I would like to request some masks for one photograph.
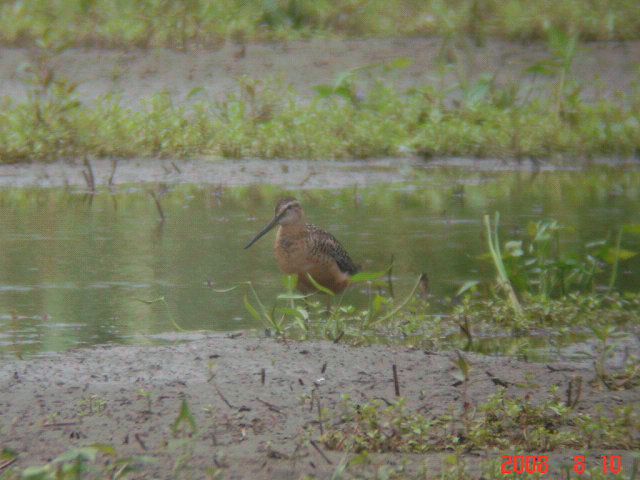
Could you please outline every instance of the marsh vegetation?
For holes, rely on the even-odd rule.
[[[34,53],[10,75],[26,93],[26,98],[5,95],[0,105],[0,162],[82,158],[86,155],[101,157],[189,157],[204,155],[216,158],[305,158],[334,159],[416,155],[551,159],[556,158],[630,157],[636,154],[640,135],[638,75],[629,79],[623,91],[609,91],[605,71],[589,77],[572,74],[575,57],[589,51],[587,40],[633,39],[636,8],[631,2],[604,2],[597,8],[584,9],[580,2],[480,2],[476,0],[445,6],[438,2],[387,2],[350,5],[302,2],[223,2],[215,8],[200,2],[131,2],[125,15],[119,2],[77,4],[26,2],[3,5],[4,43],[29,46]],[[312,97],[289,86],[289,80],[276,72],[261,78],[241,76],[233,87],[214,98],[207,97],[205,85],[195,85],[186,93],[187,106],[165,91],[153,92],[137,103],[123,102],[118,79],[127,73],[127,63],[115,62],[110,75],[116,86],[106,94],[86,100],[77,93],[79,81],[55,66],[57,57],[66,50],[86,44],[128,47],[141,44],[176,47],[171,35],[183,33],[190,41],[208,44],[212,35],[228,41],[239,35],[242,43],[261,39],[259,32],[288,39],[342,30],[329,19],[357,17],[365,34],[385,34],[390,25],[399,25],[398,16],[420,22],[431,17],[433,26],[424,31],[405,24],[406,33],[439,34],[430,82],[403,89],[397,81],[412,61],[403,55],[371,64],[357,64],[337,73],[331,82],[315,84]],[[490,67],[473,66],[483,46],[473,35],[492,38],[516,38],[544,46],[547,53],[505,79]],[[381,17],[382,11],[397,12]]]

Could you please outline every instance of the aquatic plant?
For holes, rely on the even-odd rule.
[[[487,238],[487,248],[498,273],[499,283],[506,293],[515,310],[520,314],[521,310],[516,293],[548,297],[567,294],[573,291],[587,293],[595,291],[597,275],[604,272],[605,267],[612,269],[606,288],[613,289],[619,262],[634,257],[638,253],[621,247],[622,231],[635,231],[638,227],[634,225],[626,225],[620,228],[614,245],[609,238],[587,244],[584,249],[586,253],[582,258],[574,254],[565,254],[560,247],[560,233],[569,228],[561,226],[556,220],[544,220],[530,223],[527,228],[528,238],[524,240],[512,240],[505,242],[504,253],[500,250],[497,230],[499,216],[496,212],[495,228],[491,230],[488,214],[483,215]]]

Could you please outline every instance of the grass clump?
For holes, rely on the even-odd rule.
[[[640,416],[633,405],[616,407],[610,415],[604,414],[599,407],[595,414],[577,413],[554,395],[537,406],[526,396],[509,398],[502,388],[477,407],[473,415],[466,412],[458,412],[452,407],[448,413],[430,419],[418,412],[408,412],[405,406],[406,399],[400,398],[389,404],[375,398],[364,404],[351,402],[348,397],[343,398],[341,420],[323,434],[321,438],[327,448],[357,452],[385,452],[422,453],[462,448],[468,451],[487,448],[506,449],[514,448],[532,452],[552,451],[561,448],[589,449],[593,448],[634,450],[640,445],[640,439],[637,434],[640,423]]]
[[[115,448],[106,444],[93,444],[64,452],[46,464],[39,466],[28,467],[20,471],[6,470],[0,476],[4,480],[30,479],[37,480],[58,480],[88,478],[112,478],[117,479],[131,478],[134,472],[138,473],[151,463],[155,462],[154,458],[147,456],[118,457]],[[5,459],[9,462],[18,458],[18,454],[8,449],[3,449],[0,458]],[[104,458],[109,459],[105,467],[102,463]]]

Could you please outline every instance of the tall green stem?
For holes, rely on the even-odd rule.
[[[515,292],[506,272],[502,259],[498,236],[499,212],[495,212],[495,228],[492,230],[488,212],[483,214],[483,222],[486,231],[488,247],[498,274],[498,279],[500,285],[507,295],[514,311],[518,314],[522,314],[522,308]]]

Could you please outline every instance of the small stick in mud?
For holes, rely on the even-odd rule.
[[[261,385],[263,385],[264,387],[265,383],[266,372],[265,368],[262,368],[261,371]]]
[[[117,166],[117,160],[115,159],[113,159],[112,164],[112,168],[111,173],[108,179],[108,186],[112,186],[113,184],[114,179]]]
[[[228,401],[224,396],[216,384],[214,383],[213,385],[216,391],[220,397],[223,401],[229,408],[234,409],[234,408]]]
[[[0,470],[1,470],[9,466],[16,461],[17,461],[18,457],[17,454],[16,456],[9,458],[0,462]]]
[[[79,423],[77,422],[58,422],[56,423],[45,423],[40,426],[45,427],[56,427],[69,426],[76,425]]]
[[[258,397],[255,399],[267,406],[270,410],[275,411],[275,412],[286,416],[286,412],[282,409],[276,406],[271,403],[264,400]]]
[[[318,420],[320,428],[320,434],[322,435],[324,434],[323,423],[322,414],[322,410],[319,396],[315,395],[314,395],[316,402],[318,414]]]
[[[157,208],[158,212],[159,213],[161,222],[165,222],[166,218],[159,199],[155,192],[151,190],[149,192],[153,199]]]
[[[310,178],[314,175],[315,175],[315,172],[312,172],[308,174],[299,184],[300,187],[304,186]]]
[[[87,184],[91,191],[95,191],[95,179],[92,168],[87,156],[85,155],[83,162],[87,169],[82,171],[84,177]]]
[[[505,388],[508,388],[509,384],[509,382],[502,380],[494,375],[490,372],[489,371],[485,371],[485,372],[490,378],[494,385],[501,386]]]
[[[146,445],[138,433],[135,433],[134,436],[135,439],[138,443],[142,449],[142,450],[146,451],[147,449]]]
[[[582,376],[578,375],[569,381],[567,389],[567,405],[571,408],[576,407],[579,401],[581,393],[582,381]]]
[[[398,377],[396,364],[394,363],[392,366],[393,377],[395,393],[396,396],[400,396],[400,392],[399,383]]]
[[[328,464],[332,464],[331,460],[325,454],[316,443],[315,441],[311,439],[310,442],[310,443],[314,448],[322,457]]]

